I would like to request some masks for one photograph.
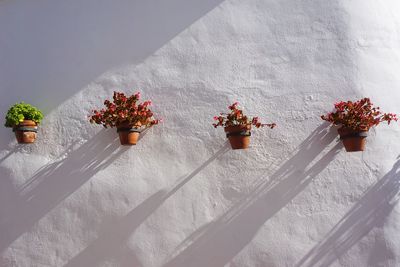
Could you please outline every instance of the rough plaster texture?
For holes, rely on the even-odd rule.
[[[84,0],[57,1],[43,0],[1,0],[0,5],[0,110],[3,115],[10,105],[23,99],[42,108],[46,114],[36,144],[27,146],[17,145],[10,129],[0,128],[0,266],[56,266],[75,267],[102,266],[229,267],[318,266],[400,266],[400,210],[397,202],[400,163],[396,160],[400,150],[398,125],[380,127],[372,131],[365,153],[345,153],[335,131],[321,122],[319,115],[330,110],[334,101],[369,96],[385,110],[400,113],[397,103],[400,96],[400,3],[396,0],[301,0],[145,0]],[[107,130],[88,124],[87,113],[111,95],[114,89],[132,93],[139,90],[154,102],[154,109],[166,122],[148,131],[136,147],[120,147],[115,129]],[[230,151],[222,130],[211,128],[211,117],[237,99],[245,107],[247,112],[278,123],[277,129],[254,131],[251,148],[243,151]]]

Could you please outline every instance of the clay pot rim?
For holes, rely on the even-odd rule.
[[[122,122],[124,123],[120,123],[116,125],[116,128],[138,128],[143,127],[141,123],[142,122],[138,122],[134,124],[127,122]]]
[[[38,123],[33,120],[25,119],[17,125],[15,126],[17,126],[23,123],[29,123],[37,125]]]
[[[251,126],[253,125],[249,124],[241,124],[239,125],[235,125],[225,126],[224,129],[225,132],[240,131],[247,130],[251,130]]]
[[[13,125],[12,128],[14,129],[18,129],[20,127],[34,127],[38,125],[38,123],[32,120],[24,120],[17,125]]]
[[[337,129],[339,134],[354,133],[358,133],[369,132],[369,129],[365,128],[367,129],[356,130],[347,127],[341,126],[341,127]]]

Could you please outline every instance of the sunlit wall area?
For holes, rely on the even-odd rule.
[[[91,266],[162,267],[379,266],[400,266],[400,210],[398,205],[400,145],[397,141],[400,131],[398,123],[384,124],[370,130],[365,152],[346,153],[336,131],[319,117],[332,110],[335,102],[368,97],[385,112],[400,113],[400,75],[400,4],[394,0],[315,1],[269,0],[116,0],[59,1],[41,0],[0,0],[0,111],[4,116],[10,106],[23,100],[40,108],[45,116],[40,125],[36,142],[29,145],[17,144],[11,128],[0,127],[0,266],[44,266],[87,267]],[[164,121],[144,132],[136,146],[120,146],[116,129],[107,129],[89,123],[88,115],[112,97],[114,91],[132,94],[140,91],[143,99],[152,99],[152,110]],[[276,129],[252,129],[250,148],[243,150],[231,150],[223,129],[212,127],[213,118],[237,100],[249,116],[258,116],[264,122],[276,122]]]

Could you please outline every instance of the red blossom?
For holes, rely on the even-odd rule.
[[[334,104],[335,111],[329,113],[321,116],[322,119],[331,123],[335,125],[338,125],[355,130],[369,130],[370,128],[378,125],[382,122],[387,122],[389,125],[391,121],[397,121],[397,115],[392,113],[386,113],[382,114],[379,107],[373,107],[373,103],[371,102],[369,98],[364,98],[355,102],[349,101],[346,102],[342,101]]]
[[[135,93],[135,94],[128,97],[122,92],[114,92],[113,97],[113,101],[107,100],[103,101],[106,108],[99,110],[92,110],[92,113],[89,117],[90,122],[103,125],[105,127],[114,127],[120,124],[124,123],[128,123],[132,125],[140,124],[143,126],[151,126],[160,123],[160,120],[153,118],[153,112],[147,107],[151,105],[151,101],[149,100],[139,104],[137,103],[140,98],[140,92]]]
[[[214,115],[213,120],[217,122],[211,124],[216,128],[220,126],[223,127],[239,125],[252,125],[258,128],[266,126],[272,129],[277,125],[275,123],[267,124],[263,124],[260,122],[258,117],[249,118],[245,115],[243,114],[243,110],[239,109],[238,106],[239,102],[236,102],[229,106],[228,107],[231,113],[222,113],[221,112],[219,116],[215,116]]]

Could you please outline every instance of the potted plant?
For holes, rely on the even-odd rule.
[[[335,111],[329,113],[321,116],[322,119],[340,127],[338,132],[347,152],[364,151],[366,142],[366,139],[369,129],[380,124],[382,122],[386,122],[389,124],[393,121],[397,121],[397,115],[390,113],[382,113],[379,107],[374,107],[369,98],[364,98],[354,102],[350,101],[344,102],[342,101],[335,104],[334,103]]]
[[[251,127],[254,126],[258,128],[266,126],[272,129],[277,125],[275,123],[265,124],[261,123],[258,117],[251,118],[243,114],[243,110],[238,107],[238,102],[236,102],[231,105],[227,108],[231,111],[228,113],[220,113],[220,115],[214,117],[214,121],[213,126],[216,128],[220,126],[225,128],[224,129],[231,145],[232,149],[244,149],[248,148],[250,141],[251,131]]]
[[[5,127],[9,127],[13,128],[18,143],[22,143],[26,144],[35,142],[37,135],[37,126],[43,118],[42,112],[37,108],[29,104],[22,102],[15,104],[9,108],[5,118]]]
[[[135,93],[134,95],[128,96],[120,92],[114,92],[112,101],[108,100],[104,101],[105,108],[98,110],[93,110],[91,115],[89,117],[91,123],[102,124],[105,128],[112,127],[116,127],[119,134],[121,145],[136,145],[141,131],[146,128],[158,124],[161,120],[153,118],[153,113],[149,108],[151,101],[145,101],[139,104],[140,96],[140,92]]]

